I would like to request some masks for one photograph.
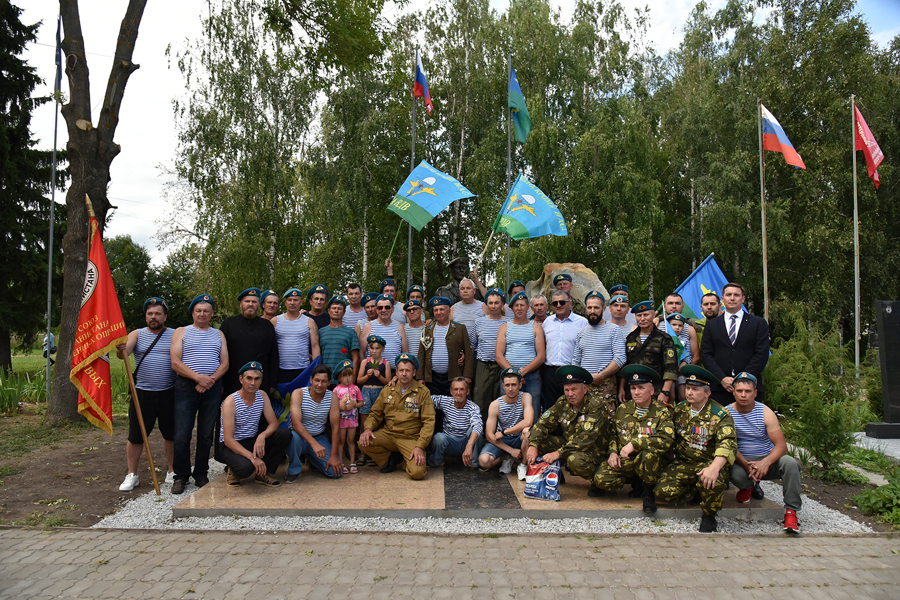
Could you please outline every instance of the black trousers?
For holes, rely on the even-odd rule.
[[[266,439],[263,460],[269,474],[275,473],[291,442],[291,431],[287,429],[278,429],[274,434]],[[256,472],[252,462],[245,457],[234,452],[223,443],[218,444],[216,459],[225,464],[241,479],[249,477]],[[238,440],[239,444],[248,451],[253,452],[256,436],[242,440]]]
[[[556,372],[559,367],[545,364],[541,366],[541,414],[548,409],[553,406],[564,392],[563,385],[557,379]],[[536,421],[539,415],[535,415]]]

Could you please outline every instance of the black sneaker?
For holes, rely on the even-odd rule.
[[[757,500],[761,500],[765,498],[764,492],[761,487],[759,482],[756,482],[755,485],[750,494],[753,499]]]
[[[587,494],[589,498],[590,497],[601,497],[605,495],[605,490],[599,487],[592,483],[591,484],[590,488]]]
[[[717,521],[715,515],[711,515],[703,514],[700,521],[699,532],[704,533],[709,533],[717,531]]]
[[[287,474],[285,478],[285,483],[292,483],[296,482],[300,478],[300,474],[296,474]]]
[[[385,466],[381,469],[381,473],[390,473],[396,471],[398,466],[403,462],[403,456],[398,452],[392,452]]]
[[[181,495],[185,490],[186,482],[181,479],[176,479],[172,485],[171,493]]]
[[[643,500],[643,512],[651,514],[657,512],[657,507],[653,490],[653,487],[643,482],[642,502]]]

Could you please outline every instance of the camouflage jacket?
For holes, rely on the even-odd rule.
[[[648,450],[659,452],[667,452],[673,444],[675,435],[673,421],[669,410],[653,399],[646,414],[642,417],[638,415],[636,403],[632,400],[620,405],[616,410],[614,426],[615,430],[610,436],[608,454],[617,453],[630,442],[637,452]]]
[[[605,406],[586,395],[580,411],[576,411],[563,395],[550,409],[544,412],[536,424],[531,428],[530,443],[538,448],[544,453],[558,450],[564,465],[569,455],[575,452],[599,451],[598,441],[602,440],[604,425],[608,420]],[[557,427],[562,428],[565,445],[561,448],[542,448],[542,443],[552,436]]]
[[[733,464],[737,450],[737,441],[733,418],[730,413],[711,398],[697,415],[692,418],[690,404],[685,401],[678,404],[674,412],[676,460],[697,463],[708,464],[717,456],[725,457],[729,465]]]
[[[660,375],[663,380],[677,380],[678,370],[678,356],[673,342],[670,336],[654,327],[644,343],[640,342],[640,329],[636,328],[626,336],[626,349],[627,365],[642,365],[653,369]]]

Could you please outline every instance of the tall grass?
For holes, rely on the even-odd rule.
[[[25,384],[23,378],[14,376],[7,378],[1,368],[0,370],[0,413],[7,414],[15,413],[18,409],[18,405],[24,394]]]

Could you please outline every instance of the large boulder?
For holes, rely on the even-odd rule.
[[[573,282],[572,294],[577,304],[583,305],[584,299],[587,293],[593,290],[600,291],[603,295],[607,304],[609,300],[609,293],[596,274],[590,269],[580,263],[550,263],[544,266],[543,272],[539,278],[526,284],[526,292],[529,298],[542,292],[550,301],[550,295],[555,288],[552,283],[553,277],[561,273],[566,273],[572,276]]]

